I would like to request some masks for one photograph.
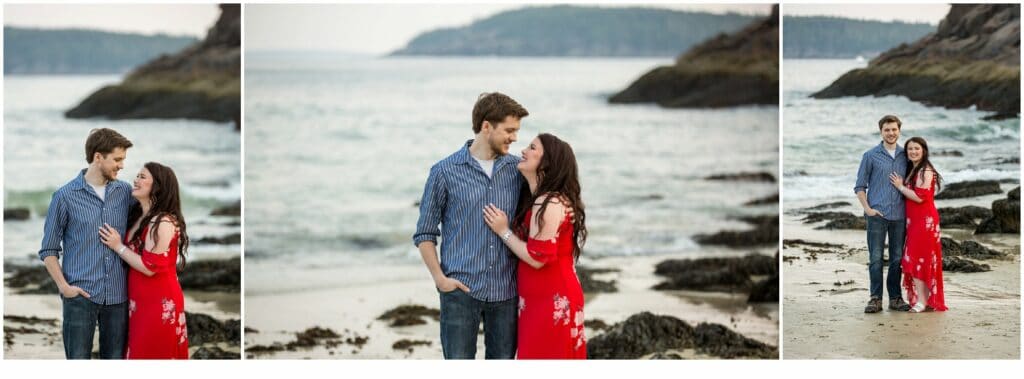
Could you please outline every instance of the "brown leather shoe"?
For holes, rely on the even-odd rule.
[[[906,312],[910,310],[912,307],[901,298],[890,299],[889,305],[889,309],[895,311]]]
[[[882,309],[882,302],[880,298],[876,298],[872,297],[869,301],[867,305],[864,309],[864,313],[879,313]]]

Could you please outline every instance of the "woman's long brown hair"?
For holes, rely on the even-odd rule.
[[[578,176],[578,169],[574,152],[569,144],[550,134],[544,133],[537,136],[543,148],[543,153],[537,169],[538,180],[536,193],[531,193],[528,184],[524,180],[520,195],[519,203],[513,222],[514,228],[519,235],[528,236],[525,223],[526,213],[536,202],[537,198],[543,195],[551,195],[545,197],[534,217],[538,218],[538,227],[543,229],[544,215],[547,205],[555,198],[560,198],[564,205],[570,209],[573,215],[573,239],[574,243],[573,256],[577,260],[582,253],[582,249],[586,241],[587,231],[585,225],[585,214],[584,205],[581,198],[581,188]]]
[[[148,213],[142,214],[141,204],[136,203],[129,213],[129,225],[133,225],[140,217],[142,221],[130,239],[132,245],[144,248],[145,244],[141,237],[143,229],[150,225],[155,220],[160,220],[164,216],[170,216],[179,230],[178,251],[181,266],[185,266],[186,254],[189,242],[186,230],[186,224],[181,209],[178,181],[174,172],[171,168],[155,162],[148,162],[144,166],[150,173],[153,179],[150,195],[152,205]],[[154,242],[159,241],[158,228],[154,226],[151,231]]]
[[[910,142],[918,143],[922,148],[922,156],[920,164],[914,166],[912,162],[909,162],[907,170],[906,179],[910,184],[910,188],[916,188],[917,176],[923,169],[929,169],[933,172],[936,185],[936,193],[940,187],[941,176],[930,162],[929,157],[929,150],[926,141],[921,137],[912,137],[905,142],[904,147],[905,153]]]

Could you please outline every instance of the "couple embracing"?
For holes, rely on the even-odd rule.
[[[182,214],[177,179],[173,170],[156,162],[145,163],[132,184],[117,180],[117,174],[124,167],[127,151],[134,144],[111,128],[92,129],[85,144],[85,158],[89,166],[53,194],[46,216],[40,258],[59,291],[62,304],[62,335],[66,359],[91,359],[95,330],[99,327],[99,357],[103,359],[188,359],[188,345],[183,294],[177,278],[176,265],[184,262],[188,241],[185,222]]]
[[[477,347],[477,335],[482,321],[486,359],[586,359],[586,341],[584,335],[583,292],[575,271],[575,265],[586,239],[585,216],[574,152],[567,143],[550,134],[541,134],[534,138],[518,157],[509,154],[509,146],[517,140],[521,119],[528,115],[527,110],[510,97],[500,93],[485,93],[478,98],[472,113],[474,136],[461,149],[432,166],[423,194],[414,240],[439,292],[441,313],[440,334],[445,359],[474,359]],[[436,250],[440,236],[440,259]]]
[[[926,141],[920,137],[912,137],[901,147],[898,143],[903,122],[896,116],[886,115],[877,123],[883,141],[863,154],[857,176],[855,192],[865,213],[869,256],[870,298],[864,313],[876,313],[882,311],[882,289],[883,265],[882,258],[887,236],[889,247],[888,277],[886,281],[890,310],[905,312],[945,311],[942,271],[942,249],[940,239],[940,219],[934,203],[934,196],[940,185],[941,177],[929,160],[929,150]],[[909,304],[902,298],[901,285],[907,294]]]

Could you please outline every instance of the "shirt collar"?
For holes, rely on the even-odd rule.
[[[888,153],[884,146],[884,141],[881,141],[876,147],[877,150],[888,155]],[[897,143],[895,151],[895,155],[898,155],[904,151],[903,147],[898,144]]]
[[[457,163],[467,164],[474,159],[469,150],[474,140],[471,139],[466,142],[461,150],[457,154]],[[507,163],[511,160],[515,159],[511,154],[497,155],[494,160],[496,164],[495,163],[495,168],[499,168],[501,164]]]

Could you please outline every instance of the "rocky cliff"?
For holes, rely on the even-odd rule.
[[[777,4],[769,17],[755,21],[740,31],[732,34],[721,34],[694,47],[678,58],[674,65],[659,67],[645,74],[627,88],[608,99],[612,103],[656,103],[665,107],[724,107],[753,104],[778,105],[778,71],[779,21]]]
[[[845,96],[876,96],[901,95],[926,104],[954,108],[976,107],[981,110],[998,112],[993,118],[1016,117],[1020,111],[1020,4],[954,4],[945,18],[934,32],[911,44],[903,44],[887,51],[870,62],[867,68],[850,71],[823,90],[811,96],[817,98],[833,98]]]
[[[234,121],[236,128],[240,128],[240,61],[241,17],[239,4],[222,4],[220,17],[208,33],[205,39],[174,54],[161,56],[135,69],[120,84],[101,88],[64,115],[70,118],[106,117],[111,119],[170,118],[186,118],[223,122]]]

